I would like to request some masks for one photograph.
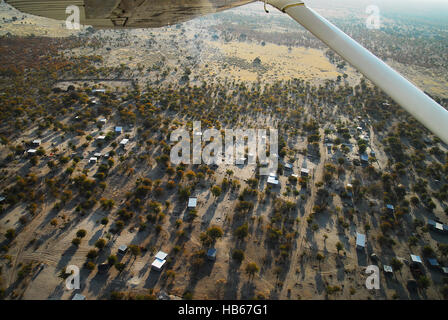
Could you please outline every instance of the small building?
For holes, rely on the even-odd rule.
[[[309,173],[310,170],[306,168],[301,168],[301,176],[304,177],[308,177]]]
[[[72,300],[86,300],[86,297],[85,296],[78,293],[77,293],[73,296]]]
[[[153,261],[153,262],[151,266],[152,269],[157,271],[161,271],[166,262],[166,260],[161,260],[157,258]]]
[[[440,267],[440,265],[437,260],[438,259],[432,258],[428,258],[427,260],[430,266],[434,268],[436,268]]]
[[[127,145],[129,141],[129,139],[124,139],[120,142],[120,146],[124,146],[123,147]]]
[[[4,196],[0,196],[0,203],[4,202],[6,199]]]
[[[166,260],[166,258],[168,255],[168,254],[162,251],[160,251],[155,255],[155,259],[156,258],[160,260]]]
[[[94,89],[93,88],[92,93],[102,93],[102,94],[106,93],[106,90],[104,89]]]
[[[386,208],[389,213],[393,213],[394,211],[394,206],[392,204],[388,204],[387,203]]]
[[[197,136],[202,136],[203,134],[204,133],[197,131],[199,132],[195,132],[194,135]]]
[[[440,232],[446,232],[446,226],[441,223],[440,222],[429,219],[427,225],[428,223],[429,228],[431,228],[433,230]]]
[[[291,174],[291,176],[297,179],[298,179],[298,175],[296,174]]]
[[[207,252],[207,256],[208,260],[215,261],[216,259],[216,254],[217,250],[214,248],[210,248]]]
[[[360,250],[364,249],[365,247],[366,242],[366,238],[365,234],[361,234],[357,232],[356,237],[356,248]]]
[[[289,163],[287,163],[284,165],[285,169],[292,170],[293,169],[293,165]]]
[[[194,197],[190,198],[189,199],[188,204],[188,208],[196,208],[197,204],[197,198],[192,198]]]
[[[278,185],[279,182],[276,175],[273,173],[271,173],[268,178],[267,181],[268,184],[277,185]]]
[[[376,156],[376,154],[373,150],[370,152],[370,156],[375,158]]]
[[[385,273],[393,273],[393,269],[392,267],[388,265],[384,265],[383,268]]]
[[[448,267],[443,267],[441,268],[442,272],[442,273],[447,274],[448,274]]]
[[[100,137],[99,135],[97,139],[101,141],[105,140],[106,138],[106,136],[102,135],[100,135]]]
[[[360,155],[360,157],[361,163],[366,164],[368,164],[369,160],[368,155],[364,153]]]
[[[96,163],[98,160],[98,158],[96,157],[92,157],[89,159],[89,163]]]
[[[359,126],[357,128],[358,131],[362,132],[363,128]]]
[[[94,152],[94,157],[100,158],[102,156],[101,153],[97,153],[99,152],[95,153]]]
[[[126,245],[120,245],[118,249],[118,254],[125,255],[128,249],[128,247]]]
[[[39,139],[35,139],[37,140],[33,140],[33,142],[32,142],[34,146],[40,146],[41,144],[41,140]]]
[[[420,256],[415,255],[411,254],[410,257],[411,255],[411,263],[414,264],[422,264],[422,261]]]
[[[27,155],[32,156],[36,155],[37,151],[36,149],[30,149],[27,151]]]
[[[444,232],[444,225],[438,222],[436,222],[435,226],[435,230],[440,232]]]
[[[106,124],[107,120],[104,118],[100,119],[99,122],[103,123],[101,124]]]
[[[123,132],[123,128],[119,126],[116,126],[114,130],[116,132],[114,133],[121,134]]]

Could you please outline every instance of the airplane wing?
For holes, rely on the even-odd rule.
[[[448,144],[448,111],[436,102],[405,78],[350,37],[316,12],[305,5],[302,1],[292,0],[268,0],[267,2],[281,11],[286,13],[332,49],[391,97],[394,101],[411,114],[420,122],[446,143]]]
[[[66,10],[68,6],[74,5],[80,7],[80,23],[83,25],[91,25],[98,28],[146,28],[159,27],[176,24],[190,20],[196,17],[225,10],[250,3],[256,0],[51,0],[6,0],[6,2],[20,11],[31,14],[65,21],[67,17]]]

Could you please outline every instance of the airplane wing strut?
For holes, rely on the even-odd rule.
[[[323,42],[353,66],[391,97],[394,101],[411,114],[420,122],[448,145],[448,111],[432,99],[409,81],[350,37],[316,12],[308,7],[301,1],[287,0],[267,0],[267,3],[286,13]]]

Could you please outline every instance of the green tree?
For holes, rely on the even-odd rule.
[[[77,231],[76,236],[79,238],[83,238],[85,237],[87,233],[86,230],[81,229]]]
[[[126,267],[124,263],[116,263],[115,266],[116,269],[121,273],[125,268]]]
[[[424,276],[420,276],[420,277],[417,281],[418,286],[423,289],[427,289],[430,285],[430,281],[428,277]]]
[[[222,191],[221,187],[220,187],[216,185],[212,187],[211,190],[212,194],[216,197],[219,197],[221,195]]]
[[[243,251],[239,249],[235,249],[232,254],[232,258],[236,261],[240,263],[244,260],[244,253]]]
[[[95,247],[96,247],[100,250],[104,248],[106,244],[106,240],[101,238],[102,239],[98,239],[95,243]]]
[[[259,270],[259,268],[256,263],[252,262],[250,263],[248,263],[245,268],[246,273],[249,274],[249,278],[253,278],[253,277]]]
[[[391,265],[393,269],[394,270],[401,271],[402,266],[403,268],[403,263],[399,260],[397,258],[393,258],[391,261]]]
[[[72,240],[72,244],[76,246],[80,246],[78,245],[81,243],[81,239],[79,238],[75,238]]]
[[[223,231],[220,227],[216,226],[211,226],[207,231],[207,235],[213,239],[215,241],[217,240],[215,239],[221,238],[223,235]]]
[[[338,255],[340,251],[344,249],[342,248],[344,248],[342,243],[339,241],[336,243],[336,248],[338,253]]]
[[[141,250],[139,246],[135,245],[130,245],[129,248],[131,253],[135,258],[141,254]]]
[[[236,237],[240,239],[244,239],[248,234],[248,224],[246,223],[236,229],[234,233]]]
[[[117,263],[118,259],[116,255],[110,255],[108,258],[108,263],[111,265],[115,265]]]

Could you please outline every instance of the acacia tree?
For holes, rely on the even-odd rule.
[[[401,272],[401,268],[403,267],[403,263],[399,260],[397,258],[393,258],[391,261],[391,265],[394,270],[397,270]]]
[[[253,278],[256,272],[257,273],[259,270],[259,268],[256,263],[252,262],[247,264],[245,270],[248,275],[249,275],[249,279]]]
[[[222,191],[221,187],[220,187],[216,185],[212,187],[211,190],[212,193],[216,198],[220,196],[222,192]]]
[[[339,255],[339,252],[344,248],[342,243],[339,241],[336,243],[336,247],[338,255]]]
[[[129,248],[131,253],[134,257],[134,259],[141,254],[141,250],[139,246],[135,245],[130,245]]]

